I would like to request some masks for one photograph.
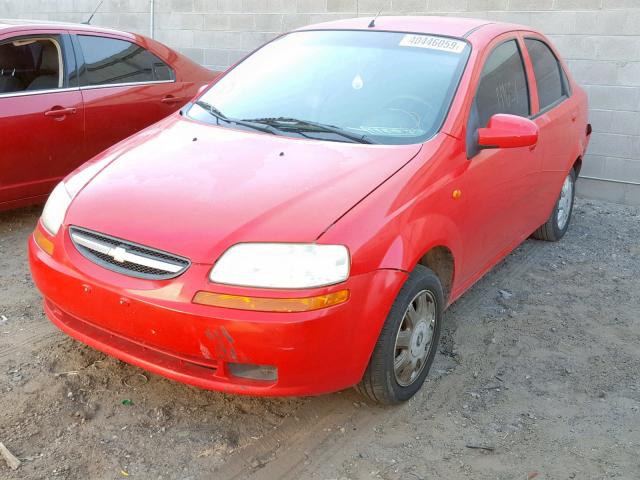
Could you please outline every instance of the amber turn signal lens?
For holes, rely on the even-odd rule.
[[[226,308],[267,312],[301,312],[317,310],[346,302],[349,298],[349,290],[341,290],[341,291],[319,296],[300,298],[274,298],[241,296],[201,291],[197,292],[193,299],[193,303]]]
[[[39,227],[36,227],[34,234],[34,239],[37,245],[45,252],[51,256],[54,250],[54,246],[53,242],[48,239],[42,232]]]

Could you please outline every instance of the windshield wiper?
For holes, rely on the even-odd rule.
[[[221,121],[247,127],[256,130],[272,134],[277,134],[272,127],[259,124],[261,122],[254,122],[247,120],[240,120],[228,117],[222,113],[219,109],[205,101],[199,100],[194,103],[202,108],[216,118],[218,126]]]
[[[243,121],[268,125],[282,131],[290,131],[303,134],[306,132],[331,133],[338,135],[355,143],[372,144],[377,143],[363,135],[360,135],[349,132],[342,128],[332,125],[286,117],[269,117],[267,118],[245,119]]]

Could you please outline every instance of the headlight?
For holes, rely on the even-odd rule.
[[[267,243],[243,243],[229,248],[215,264],[210,274],[211,282],[243,286],[265,288],[308,288],[324,286],[342,282],[348,278],[350,266],[349,252],[345,246],[336,245]]]
[[[64,219],[67,210],[71,202],[71,197],[67,191],[64,182],[60,182],[54,189],[50,195],[45,205],[41,219],[43,225],[50,234],[56,235]]]

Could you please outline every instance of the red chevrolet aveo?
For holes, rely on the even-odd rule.
[[[528,236],[554,241],[567,231],[573,203],[575,182],[589,139],[586,98],[545,36],[524,27],[468,19],[388,17],[342,21],[309,27],[282,36],[257,50],[182,110],[103,153],[60,183],[51,195],[29,245],[32,274],[44,296],[47,317],[69,335],[122,360],[176,380],[209,389],[255,395],[305,395],[331,392],[355,385],[375,402],[392,403],[409,399],[423,384],[437,349],[444,309]]]
[[[176,111],[194,97],[200,87],[209,83],[215,78],[215,74],[165,46],[143,36],[84,25],[38,22],[0,20],[0,139],[0,211],[25,205],[43,202],[56,184],[74,169],[106,148]]]

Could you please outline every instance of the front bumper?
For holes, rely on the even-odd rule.
[[[29,260],[34,281],[45,297],[45,311],[50,320],[69,335],[105,353],[160,375],[202,388],[240,394],[281,396],[322,394],[347,388],[360,380],[390,307],[407,275],[402,271],[380,270],[352,277],[342,284],[309,291],[265,292],[269,295],[296,296],[319,295],[348,288],[351,296],[346,303],[316,311],[296,313],[278,313],[235,310],[194,304],[190,301],[198,290],[257,295],[256,290],[220,286],[209,283],[206,278],[212,265],[194,264],[181,277],[163,281],[151,281],[132,278],[107,270],[92,263],[77,252],[65,229],[53,240],[55,248],[52,256],[44,252],[31,237],[29,244]],[[229,372],[228,363],[264,365],[277,367],[277,379],[267,381],[251,380],[234,376]]]

